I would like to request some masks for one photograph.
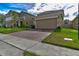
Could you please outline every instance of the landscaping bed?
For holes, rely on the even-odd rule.
[[[62,28],[61,31],[55,31],[53,32],[41,42],[45,43],[52,44],[60,46],[72,48],[77,49],[79,49],[79,43],[78,34],[78,30],[65,28]],[[64,40],[64,38],[71,38],[73,40]]]
[[[23,28],[0,28],[0,33],[7,34],[15,32],[17,32],[22,31],[27,29]]]

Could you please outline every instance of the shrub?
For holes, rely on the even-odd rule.
[[[33,25],[30,26],[32,27],[30,28],[35,29],[35,26]]]
[[[61,27],[59,25],[55,30],[55,32],[60,32],[61,31]]]
[[[30,28],[30,25],[27,25],[24,27],[29,28]]]

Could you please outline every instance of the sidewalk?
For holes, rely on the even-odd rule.
[[[15,47],[4,42],[0,41],[0,56],[22,56],[23,55],[23,51],[19,49],[18,49]]]
[[[34,41],[30,40],[17,37],[8,35],[4,35],[0,34],[0,40],[4,42],[8,42],[7,43],[16,47],[19,49],[24,50],[30,51],[36,53],[37,55],[46,56],[79,56],[79,51],[77,50],[70,49],[62,47],[51,45],[39,42],[38,41]],[[1,46],[0,48],[2,48]],[[10,49],[9,47],[8,49]],[[15,50],[14,48],[13,50]],[[1,51],[1,50],[0,49],[0,51]],[[8,50],[8,52],[9,52],[9,51]]]

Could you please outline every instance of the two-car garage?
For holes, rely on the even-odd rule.
[[[60,26],[61,28],[63,24],[64,11],[62,10],[56,10],[54,11],[47,11],[39,14],[35,17],[34,24],[36,29],[54,29]]]
[[[57,18],[47,18],[49,19],[44,19],[36,20],[36,26],[35,24],[36,29],[53,29],[57,27]]]

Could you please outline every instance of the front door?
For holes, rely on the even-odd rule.
[[[23,27],[23,21],[20,21],[20,26]]]

